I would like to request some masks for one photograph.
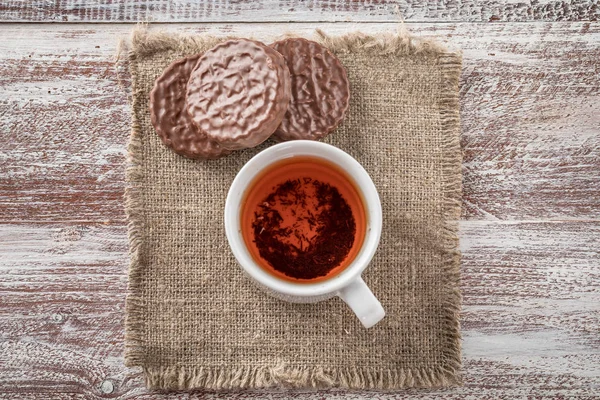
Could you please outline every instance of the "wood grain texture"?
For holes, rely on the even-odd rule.
[[[123,207],[125,148],[129,132],[129,109],[126,96],[112,64],[118,38],[128,34],[130,25],[0,25],[0,129],[3,139],[0,148],[0,399],[67,399],[298,398],[454,399],[471,398],[510,399],[518,397],[555,398],[599,398],[600,382],[600,132],[600,78],[597,61],[600,57],[600,28],[598,24],[565,22],[520,24],[411,24],[412,33],[422,36],[437,36],[464,51],[464,68],[461,83],[461,111],[465,157],[464,220],[461,224],[464,358],[465,387],[441,391],[405,391],[393,394],[322,392],[310,393],[158,394],[145,391],[139,371],[124,368],[122,359],[124,302],[127,280],[127,244]],[[256,33],[257,24],[171,25],[168,29],[224,35]],[[310,34],[316,24],[260,24],[260,31],[271,37],[289,29]],[[356,29],[358,25],[337,23],[318,25],[334,34]],[[373,33],[396,29],[394,24],[365,24],[360,30]]]
[[[425,399],[442,395],[446,398],[478,397],[482,394],[495,399],[529,395],[562,397],[595,395],[600,384],[600,274],[597,244],[600,240],[599,222],[541,222],[529,223],[482,221],[466,221],[461,224],[464,305],[462,319],[464,344],[464,388],[439,391],[404,391],[397,394],[355,393],[349,398],[397,399],[407,397]],[[72,226],[65,228],[45,226],[2,225],[0,229],[0,251],[3,272],[0,276],[0,398],[85,398],[188,398],[175,393],[169,396],[149,395],[143,387],[140,374],[123,366],[123,311],[126,286],[127,250],[126,232],[123,226]],[[257,398],[285,399],[291,397],[289,393],[257,394]],[[248,393],[228,395],[224,398],[255,398]],[[330,392],[311,394],[311,400],[330,396]]]
[[[493,0],[478,1],[472,0],[406,0],[268,0],[252,1],[230,0],[157,0],[141,1],[119,0],[96,0],[83,2],[78,0],[35,1],[8,0],[0,4],[0,21],[23,22],[110,22],[129,23],[142,21],[155,22],[259,22],[282,21],[309,22],[377,22],[395,22],[401,18],[413,22],[436,22],[557,21],[598,21],[600,14],[600,8],[597,0],[558,0],[527,1]]]

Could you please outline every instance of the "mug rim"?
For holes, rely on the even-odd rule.
[[[274,145],[253,156],[238,172],[231,185],[226,199],[224,217],[226,235],[231,249],[240,267],[256,281],[270,289],[282,294],[300,297],[317,296],[336,292],[349,284],[367,268],[374,255],[379,244],[382,227],[382,212],[380,198],[371,177],[360,163],[347,153],[336,147],[325,143],[308,140],[295,140]],[[321,158],[335,165],[346,172],[353,181],[363,200],[367,217],[365,237],[359,252],[348,266],[338,274],[328,279],[313,283],[297,283],[283,280],[269,273],[258,265],[248,250],[242,234],[240,216],[242,203],[251,184],[257,176],[274,163],[294,156],[308,156]]]

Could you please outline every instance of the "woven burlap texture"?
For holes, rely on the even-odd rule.
[[[236,152],[220,160],[196,161],[180,157],[163,145],[150,122],[148,103],[153,82],[174,59],[204,51],[222,40],[206,36],[187,36],[136,30],[129,46],[129,67],[132,78],[133,112],[126,206],[129,222],[131,258],[126,314],[126,364],[143,368],[148,387],[163,389],[226,389],[284,387],[337,387],[359,389],[387,389],[444,386],[460,384],[459,283],[459,261],[457,223],[460,215],[461,155],[459,140],[458,85],[462,57],[428,41],[418,41],[405,34],[374,37],[358,33],[332,38],[318,31],[314,37],[337,55],[346,68],[351,86],[351,103],[344,123],[324,141],[347,151],[364,166],[373,179],[381,197],[384,222],[380,246],[363,278],[386,309],[386,318],[367,331],[339,297],[315,304],[291,304],[267,296],[243,274],[229,249],[222,222],[226,193],[236,173],[252,156],[274,143],[270,140],[257,148]]]

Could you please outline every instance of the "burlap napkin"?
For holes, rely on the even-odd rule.
[[[460,306],[457,222],[460,213],[461,157],[459,141],[458,82],[462,59],[435,44],[402,36],[372,37],[357,33],[335,38],[317,34],[317,38],[338,56],[347,70],[351,85],[351,104],[344,124],[325,140],[351,154],[366,168],[377,186],[383,205],[384,227],[378,252],[363,277],[385,308],[388,316],[372,329],[364,329],[350,309],[337,298],[315,304],[290,304],[270,297],[254,286],[239,268],[228,246],[222,221],[226,193],[233,178],[246,161],[273,142],[214,161],[192,161],[176,155],[161,143],[150,122],[147,99],[155,79],[170,62],[184,55],[202,52],[222,40],[204,36],[186,37],[137,30],[131,42],[129,62],[133,88],[133,117],[126,207],[130,225],[131,259],[126,324],[126,364],[143,367],[148,387],[166,389],[223,389],[285,387],[333,387],[371,389],[444,386],[459,383],[460,352],[458,315]]]

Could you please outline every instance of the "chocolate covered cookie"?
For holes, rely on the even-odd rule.
[[[199,60],[191,74],[187,89],[187,110],[196,126],[224,147],[232,150],[256,146],[268,138],[281,123],[290,101],[290,76],[284,58],[276,51],[262,43],[250,40],[240,39],[225,42],[206,52]]]
[[[157,133],[165,145],[171,148],[178,154],[195,159],[213,159],[226,155],[231,152],[223,148],[217,142],[212,140],[203,132],[194,125],[186,109],[185,99],[187,84],[190,74],[201,55],[196,55],[177,60],[170,65],[156,81],[150,95],[150,109],[151,121]]]
[[[284,56],[291,75],[292,87],[292,98],[287,111],[281,124],[273,135],[275,139],[283,141],[297,139],[305,139],[316,140],[325,136],[337,127],[344,117],[349,105],[350,90],[346,71],[337,57],[318,43],[301,38],[289,38],[270,45]]]

